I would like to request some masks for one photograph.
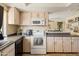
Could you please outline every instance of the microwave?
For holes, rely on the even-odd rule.
[[[41,18],[36,18],[32,19],[32,25],[45,25],[45,19]]]

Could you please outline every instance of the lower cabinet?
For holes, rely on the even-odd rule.
[[[54,37],[47,37],[47,52],[54,52]]]
[[[62,37],[55,37],[55,52],[63,52],[62,41]]]
[[[23,52],[26,53],[27,52],[31,52],[31,37],[25,37],[23,40]]]
[[[8,47],[2,50],[1,53],[2,56],[15,56],[15,44],[13,44]]]
[[[53,37],[47,37],[47,52],[79,52],[79,37],[55,37],[51,36]]]
[[[1,53],[0,51],[0,55],[1,57]]]
[[[72,37],[72,52],[79,52],[79,37]]]
[[[71,37],[63,37],[63,52],[71,52]]]
[[[53,37],[47,37],[47,52],[79,52],[79,37],[55,37],[51,36]]]

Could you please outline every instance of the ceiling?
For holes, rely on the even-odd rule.
[[[5,3],[5,5],[7,5],[9,7],[15,7],[19,9],[21,11],[41,11],[54,12],[66,10],[79,10],[79,6],[78,8],[79,4],[77,3]]]

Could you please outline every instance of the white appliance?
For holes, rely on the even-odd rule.
[[[35,25],[45,25],[45,19],[43,18],[32,18],[32,23],[30,24]]]
[[[39,29],[40,30],[33,30],[33,37],[31,41],[31,54],[46,54],[46,39],[45,32],[44,31]]]

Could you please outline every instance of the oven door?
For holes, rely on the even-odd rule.
[[[44,37],[33,37],[33,39],[31,41],[31,48],[46,48],[46,38]]]

